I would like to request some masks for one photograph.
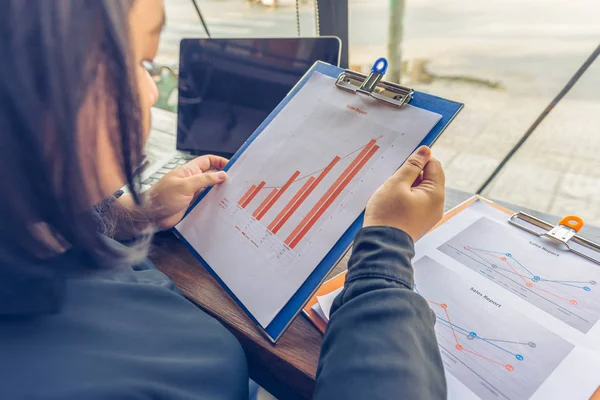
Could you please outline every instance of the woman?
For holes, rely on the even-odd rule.
[[[195,195],[205,187],[223,182],[227,175],[221,171],[227,161],[218,157],[201,157],[170,173],[144,195],[137,194],[134,175],[149,128],[149,110],[157,91],[141,65],[155,56],[164,19],[162,0],[5,0],[0,18],[0,161],[0,345],[0,399],[102,399],[135,398],[194,399],[248,399],[248,373],[243,350],[233,336],[216,321],[187,301],[167,278],[144,260],[149,230],[170,228],[179,220]],[[336,300],[321,354],[315,399],[388,398],[445,398],[445,379],[433,329],[434,318],[425,301],[411,290],[413,244],[438,221],[442,213],[444,174],[428,148],[421,148],[377,191],[368,204],[364,229],[357,234],[345,289]],[[111,195],[126,183],[133,194],[117,198]],[[107,237],[130,239],[128,248]]]

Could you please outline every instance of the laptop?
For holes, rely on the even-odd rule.
[[[335,65],[339,65],[341,42],[338,37],[320,37],[314,38],[208,39],[183,39],[180,44],[180,52],[176,149],[154,160],[149,160],[141,173],[144,191],[172,169],[184,164],[198,155],[213,154],[230,158],[287,94],[314,63],[319,60]]]

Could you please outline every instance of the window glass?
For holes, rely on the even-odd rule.
[[[297,9],[295,0],[195,0],[212,37],[219,38],[278,37],[293,37],[298,35],[298,20],[300,25],[300,36],[315,36],[316,30],[314,4],[312,0],[300,0]],[[204,38],[208,37],[192,0],[165,0],[167,24],[161,38],[158,55],[155,60],[153,75],[159,87],[160,98],[155,107],[173,111],[177,110],[177,91],[179,43],[182,38]]]
[[[387,79],[396,80],[409,87],[463,102],[467,105],[435,145],[434,154],[444,163],[448,187],[473,192],[477,190],[600,42],[600,3],[596,0],[417,0],[349,0],[349,53],[351,69],[367,72],[375,58],[386,56],[400,76],[388,72]],[[578,212],[589,222],[600,224],[600,140],[600,62],[597,61],[567,96],[550,114],[482,195],[556,214]],[[289,37],[298,35],[298,19],[302,36],[314,36],[316,31],[315,2],[300,0],[296,9],[296,0],[196,0],[213,37]],[[176,111],[179,40],[185,37],[208,37],[191,0],[166,0],[167,26],[163,34],[154,72],[161,94],[158,107]]]
[[[353,68],[365,71],[377,57],[390,55],[390,46],[401,50],[401,82],[409,87],[463,102],[466,107],[434,146],[434,154],[444,163],[449,187],[472,192],[477,190],[550,102],[563,87],[600,42],[600,2],[593,0],[445,0],[350,0],[350,62]],[[597,61],[536,131],[483,195],[556,214],[579,212],[591,222],[600,224],[600,121],[600,61]]]

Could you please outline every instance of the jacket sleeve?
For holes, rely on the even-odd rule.
[[[443,366],[434,331],[435,316],[424,299],[413,291],[414,280],[411,259],[414,255],[414,247],[411,237],[402,231],[387,227],[369,227],[361,230],[356,236],[347,274],[345,287],[335,300],[323,343],[319,362],[314,400],[346,399],[445,399],[447,393]]]

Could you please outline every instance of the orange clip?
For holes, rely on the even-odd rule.
[[[579,232],[581,228],[582,228],[584,224],[583,220],[579,217],[575,216],[567,216],[560,220],[559,225],[567,226],[577,232]]]

